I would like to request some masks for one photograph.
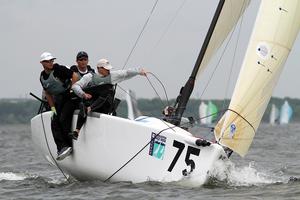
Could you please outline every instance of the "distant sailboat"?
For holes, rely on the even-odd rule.
[[[214,123],[217,118],[218,109],[216,105],[211,101],[208,102],[208,104],[206,104],[202,101],[199,106],[199,111],[200,123],[203,124],[210,124]]]
[[[279,109],[275,106],[277,105],[273,104],[272,105],[270,113],[270,116],[269,123],[273,125],[278,124],[279,122]]]
[[[203,124],[207,124],[207,117],[206,119],[207,113],[207,107],[208,107],[206,103],[202,101],[199,106],[199,113],[200,123]]]
[[[127,90],[126,95],[127,108],[128,114],[128,119],[134,120],[135,119],[140,116],[141,116],[141,113],[139,109],[138,109],[136,97],[135,93],[131,90]]]
[[[279,119],[280,124],[288,124],[290,122],[293,112],[292,108],[289,104],[287,100],[285,100],[285,101],[281,108],[280,113],[280,121]]]
[[[207,119],[207,123],[210,124],[214,123],[216,120],[218,115],[217,112],[218,114],[218,109],[216,105],[211,101],[209,101],[207,109],[207,114],[208,118]]]

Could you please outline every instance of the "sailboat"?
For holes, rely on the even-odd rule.
[[[62,171],[79,180],[99,179],[105,181],[130,181],[134,183],[149,181],[169,182],[182,180],[194,175],[203,183],[208,179],[210,171],[218,160],[227,158],[224,148],[229,148],[241,156],[245,156],[249,148],[283,66],[299,30],[300,14],[300,3],[296,0],[262,0],[255,25],[229,107],[215,127],[215,137],[217,142],[212,142],[196,137],[187,130],[180,127],[180,122],[193,89],[196,78],[204,69],[212,57],[235,25],[249,3],[247,0],[220,0],[191,75],[181,90],[174,107],[174,111],[170,118],[164,120],[152,117],[142,116],[134,120],[125,119],[115,116],[98,113],[92,113],[88,116],[87,121],[78,139],[73,145],[73,154],[61,161],[56,161],[52,155],[56,155],[56,147],[53,140],[50,125],[50,112],[41,112],[31,120],[31,125],[33,142],[46,159],[54,165],[59,166]],[[73,125],[74,126],[78,115],[74,114]]]
[[[207,124],[207,105],[206,103],[202,101],[199,106],[199,115],[200,123],[203,124]]]
[[[126,93],[127,110],[128,112],[128,119],[129,119],[133,120],[142,115],[139,109],[138,108],[137,104],[136,97],[135,93],[131,90],[127,90]]]
[[[218,110],[217,106],[211,101],[208,102],[208,104],[206,104],[202,101],[199,106],[199,113],[200,123],[203,124],[211,124],[215,122],[217,118]]]
[[[279,110],[276,106],[275,104],[272,104],[271,108],[270,115],[269,123],[272,125],[278,124],[279,122],[279,115],[280,117],[279,112]]]
[[[218,110],[217,106],[211,101],[208,102],[207,114],[208,118],[207,119],[208,124],[211,124],[215,122],[217,118]]]
[[[280,115],[279,123],[282,124],[288,124],[290,122],[293,112],[292,108],[289,104],[287,100],[285,100],[283,105],[281,106]]]

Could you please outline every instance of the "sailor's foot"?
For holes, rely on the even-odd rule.
[[[72,153],[72,147],[63,147],[58,153],[56,160],[60,161],[61,160],[62,160],[68,156]]]
[[[91,107],[89,105],[87,108],[87,113],[90,113],[91,111]]]
[[[78,135],[79,135],[77,131],[72,131],[74,132],[69,133],[69,135],[72,139],[77,140],[78,139]]]

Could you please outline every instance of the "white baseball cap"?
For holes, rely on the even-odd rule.
[[[112,67],[107,59],[100,59],[97,64],[97,67],[102,67],[108,70],[110,70],[114,67]]]
[[[46,61],[54,59],[56,59],[56,58],[52,56],[52,54],[48,52],[45,52],[41,54],[40,59],[41,57],[40,61],[43,62],[41,61]]]

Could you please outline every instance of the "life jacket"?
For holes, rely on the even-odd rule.
[[[53,75],[54,71],[51,71],[51,72],[48,78],[46,79],[45,80],[41,74],[40,79],[40,80],[44,89],[50,94],[53,95],[58,95],[66,91],[70,88],[71,84],[71,81],[69,80],[65,80],[67,81],[63,82],[59,79],[57,78]]]
[[[112,112],[114,108],[114,101],[115,89],[114,85],[111,84],[111,75],[105,76],[106,77],[101,76],[98,74],[93,74],[92,78],[87,87],[83,89],[86,93],[88,93],[92,95],[92,99],[90,100],[94,103],[92,103],[91,107],[94,111],[107,114]]]
[[[109,84],[112,85],[111,82],[111,75],[105,76],[106,77],[101,76],[98,74],[93,74],[91,81],[88,83],[88,87],[92,87],[101,85],[105,84]]]
[[[110,84],[102,84],[100,85],[96,85],[91,87],[87,87],[83,89],[86,93],[88,93],[92,95],[92,99],[89,99],[92,110],[96,112],[105,113],[107,114],[112,112],[113,110],[114,112],[114,101],[115,89],[114,85]]]
[[[81,79],[85,74],[90,73],[94,74],[95,73],[94,69],[92,69],[88,64],[87,68],[87,72],[85,73],[81,73],[78,69],[76,65],[72,65],[70,69],[78,75],[79,79]]]

